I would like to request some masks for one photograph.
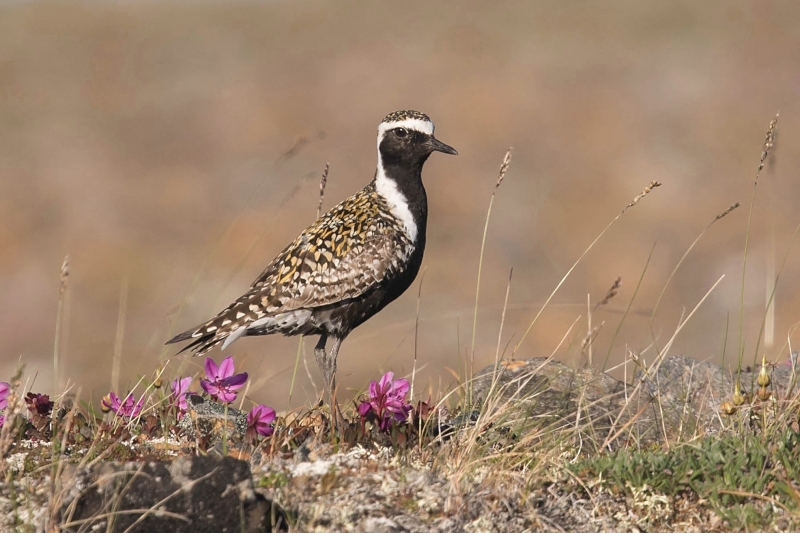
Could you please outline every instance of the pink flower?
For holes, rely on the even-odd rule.
[[[410,383],[405,379],[393,380],[394,374],[388,371],[378,382],[372,381],[369,387],[369,399],[358,406],[358,411],[362,418],[373,412],[379,423],[381,431],[388,431],[392,421],[402,422],[406,420],[411,409],[410,403],[405,399],[410,389]]]
[[[177,408],[179,420],[185,414],[188,407],[186,397],[187,394],[194,394],[194,392],[188,390],[189,387],[192,381],[192,377],[188,377],[184,378],[176,378],[171,384],[171,405]]]
[[[234,367],[233,358],[229,356],[223,360],[219,366],[211,358],[207,358],[205,365],[206,374],[208,379],[201,379],[200,384],[204,391],[210,395],[213,399],[228,403],[232,402],[236,397],[236,390],[243,386],[248,377],[248,373],[243,373],[234,375]]]
[[[0,410],[5,409],[8,404],[7,398],[10,392],[10,384],[6,382],[0,382]]]
[[[106,411],[109,410],[114,412],[115,414],[124,418],[133,418],[138,416],[141,412],[144,401],[144,396],[137,403],[132,393],[128,394],[123,402],[112,390],[107,396],[102,399],[102,406]]]
[[[272,435],[274,430],[272,424],[276,417],[275,410],[264,405],[256,405],[247,416],[247,436],[254,440],[256,435],[267,436]]]

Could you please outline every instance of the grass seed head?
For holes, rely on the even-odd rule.
[[[618,276],[613,283],[602,300],[595,305],[595,309],[607,304],[611,299],[617,295],[619,290],[621,287],[621,276]]]
[[[719,214],[715,217],[715,220],[718,220],[726,216],[736,209],[740,206],[740,202],[736,202],[728,207],[726,210]]]
[[[510,165],[513,147],[512,149],[510,146],[505,155],[499,171],[499,173],[495,188],[496,189],[500,186],[504,179]]]
[[[648,185],[644,188],[642,192],[638,195],[628,204],[626,208],[631,207],[635,205],[655,188],[659,187],[663,184],[655,180]]]
[[[770,150],[774,145],[776,128],[779,115],[776,116],[770,123],[766,134],[758,169],[759,173],[763,168],[764,164],[768,156]]]

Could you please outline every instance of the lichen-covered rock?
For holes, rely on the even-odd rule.
[[[714,363],[699,360],[683,355],[671,355],[646,372],[638,370],[634,379],[634,385],[641,383],[644,391],[652,400],[653,417],[663,426],[671,438],[684,437],[693,433],[703,434],[716,433],[723,427],[722,404],[732,398],[735,382],[739,380],[741,391],[750,400],[754,399],[759,368],[744,366],[741,372],[726,369]],[[793,353],[792,359],[766,367],[770,379],[769,392],[784,397],[798,380],[791,362],[797,359]]]
[[[253,489],[249,463],[231,458],[221,458],[210,456],[184,456],[168,462],[127,463],[107,462],[88,468],[68,467],[61,478],[66,489],[60,508],[60,526],[63,531],[105,531],[137,533],[164,531],[175,533],[224,533],[288,531],[285,514]]]
[[[721,404],[732,396],[736,374],[708,361],[700,361],[684,355],[672,355],[664,358],[646,371],[638,370],[629,385],[595,368],[572,368],[560,362],[545,358],[506,361],[484,368],[475,376],[473,396],[496,406],[513,418],[517,429],[525,426],[520,420],[535,421],[537,428],[549,423],[554,428],[574,426],[574,434],[582,443],[615,447],[632,441],[647,445],[673,439],[718,432],[724,422],[720,414]],[[770,390],[784,395],[797,379],[792,366],[785,362],[769,366]],[[743,392],[754,391],[758,370],[746,366],[739,377]]]
[[[211,445],[219,444],[225,435],[229,439],[241,441],[247,430],[247,413],[229,406],[226,411],[225,405],[210,400],[198,395],[187,395],[187,412],[179,422],[178,426],[186,437],[190,439],[207,439]]]
[[[574,428],[572,434],[586,446],[586,452],[601,446],[609,439],[608,445],[622,445],[632,436],[624,428],[629,428],[640,442],[650,442],[658,438],[657,428],[643,408],[650,399],[640,395],[632,395],[633,388],[603,372],[590,368],[572,368],[562,363],[546,358],[534,358],[529,360],[502,362],[496,370],[493,364],[477,374],[474,382],[474,397],[482,399],[486,408],[499,411],[516,432],[527,427],[539,429],[548,428],[554,430]]]

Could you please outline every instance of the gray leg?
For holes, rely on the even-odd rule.
[[[343,339],[338,337],[333,337],[333,344],[331,350],[328,355],[326,361],[326,373],[325,377],[329,387],[328,391],[331,395],[331,400],[333,400],[332,396],[336,389],[335,377],[337,366],[337,360],[338,352],[343,341]],[[332,401],[330,405],[334,405]]]
[[[329,405],[332,405],[333,394],[335,389],[335,376],[337,365],[336,363],[337,355],[343,339],[338,337],[333,337],[333,344],[329,353],[326,353],[326,343],[328,336],[327,334],[322,334],[315,348],[314,353],[324,381],[326,400]]]
[[[334,425],[339,428],[339,421],[342,416],[334,397],[335,389],[335,376],[337,365],[337,357],[343,338],[333,337],[333,344],[330,352],[326,354],[326,348],[327,334],[322,334],[314,350],[316,360],[322,374],[325,388],[325,400],[331,408],[331,414],[334,421]]]
[[[338,432],[343,429],[341,423],[344,419],[335,396],[336,392],[336,382],[335,377],[337,365],[337,358],[338,352],[343,341],[343,338],[333,337],[333,344],[331,349],[326,358],[326,365],[325,378],[328,385],[328,398],[334,426]]]
[[[329,384],[326,373],[327,362],[326,345],[328,334],[323,332],[320,337],[318,342],[314,350],[315,358],[323,377],[323,382],[325,389],[325,398],[326,402],[330,403],[331,396],[331,392],[329,388]]]

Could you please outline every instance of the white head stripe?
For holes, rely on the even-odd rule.
[[[378,126],[378,147],[386,132],[396,128],[404,128],[420,132],[431,136],[434,132],[434,125],[431,121],[419,119],[410,118],[401,121],[383,122]]]
[[[400,121],[384,122],[380,124],[378,129],[379,133],[384,133],[391,129],[400,128],[404,128],[421,132],[427,134],[433,134],[434,130],[434,124],[430,121],[420,119],[411,118]]]

